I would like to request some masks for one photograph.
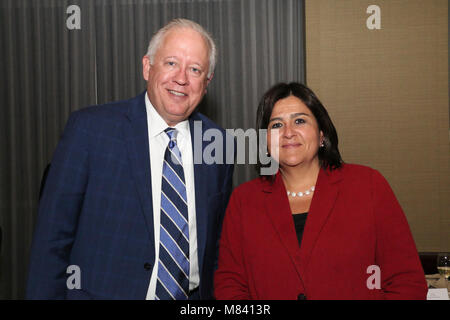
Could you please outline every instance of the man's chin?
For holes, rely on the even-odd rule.
[[[189,111],[185,110],[184,112],[173,112],[166,115],[165,120],[166,121],[168,125],[173,126],[180,122],[181,122],[188,119],[193,110]]]

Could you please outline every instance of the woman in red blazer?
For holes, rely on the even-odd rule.
[[[263,96],[258,109],[258,129],[267,129],[267,145],[273,158],[278,159],[279,169],[276,175],[264,176],[243,184],[233,191],[225,216],[220,243],[219,265],[215,275],[215,294],[217,299],[424,299],[427,293],[426,280],[406,218],[388,183],[379,172],[367,167],[343,163],[337,147],[338,140],[336,131],[326,110],[311,90],[298,83],[276,85]]]

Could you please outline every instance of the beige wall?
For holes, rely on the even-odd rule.
[[[341,154],[346,162],[364,164],[377,169],[387,178],[405,212],[419,251],[450,251],[450,165],[448,74],[448,0],[388,0],[384,1],[344,0],[306,0],[306,48],[307,84],[314,90],[330,113],[339,134]],[[381,30],[369,30],[366,26],[367,15],[366,10],[369,5],[378,5],[381,10]]]

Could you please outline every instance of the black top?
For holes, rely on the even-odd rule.
[[[304,229],[308,213],[304,213],[300,214],[293,214],[293,218],[296,232],[299,245],[299,247],[301,246],[301,242]]]

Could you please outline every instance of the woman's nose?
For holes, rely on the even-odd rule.
[[[294,134],[293,128],[290,126],[292,125],[286,124],[283,129],[284,129],[283,134],[283,136],[287,138],[291,138]]]

